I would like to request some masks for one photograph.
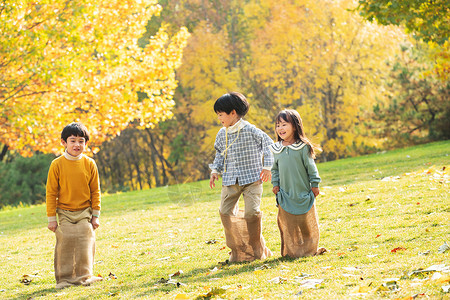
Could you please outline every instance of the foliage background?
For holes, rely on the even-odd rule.
[[[392,0],[386,8],[384,0],[359,1],[265,0],[174,0],[118,2],[96,1],[98,9],[86,1],[66,7],[63,0],[34,6],[33,1],[16,2],[3,1],[1,16],[3,39],[1,54],[0,120],[1,168],[0,187],[12,190],[1,195],[0,206],[16,203],[31,203],[44,200],[39,189],[27,201],[16,198],[13,190],[24,183],[18,179],[10,179],[14,167],[24,170],[22,176],[28,176],[27,168],[11,164],[18,160],[31,169],[36,163],[34,159],[21,159],[20,155],[40,156],[49,152],[59,155],[63,149],[59,144],[59,132],[66,123],[77,120],[84,121],[93,134],[90,153],[98,162],[103,192],[127,191],[195,181],[209,177],[208,163],[214,158],[213,142],[219,126],[212,108],[214,101],[224,93],[235,90],[245,93],[251,105],[247,119],[275,138],[273,120],[279,109],[296,108],[302,116],[308,136],[323,149],[318,161],[327,161],[437,140],[449,139],[449,54],[447,9],[437,1],[431,6],[414,7],[413,1],[404,2],[405,7]],[[97,43],[87,42],[94,36]],[[46,182],[44,176],[35,182]],[[127,26],[134,19],[133,27]],[[67,51],[68,47],[79,51]]]

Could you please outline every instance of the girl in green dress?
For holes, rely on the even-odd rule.
[[[269,146],[274,155],[274,163],[271,170],[272,178],[273,192],[276,196],[278,205],[278,224],[281,236],[281,255],[295,258],[299,257],[317,255],[319,239],[318,217],[315,205],[315,199],[319,194],[319,184],[321,180],[314,160],[315,156],[315,149],[321,149],[314,146],[305,135],[301,118],[296,110],[283,110],[277,115],[276,122],[277,143]]]

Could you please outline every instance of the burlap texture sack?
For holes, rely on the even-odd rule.
[[[244,217],[244,210],[239,210],[238,214],[235,216],[220,214],[225,233],[226,241],[227,246],[231,249],[230,262],[252,261],[258,259],[266,259],[272,255],[271,251],[265,246],[265,241],[262,235],[262,213],[260,212],[256,215],[248,217]]]
[[[277,219],[281,237],[281,255],[295,258],[315,255],[317,251],[319,240],[318,216],[314,204],[307,213],[299,215],[295,215],[285,212],[279,205],[278,217]]]
[[[91,222],[90,224],[92,208],[88,208],[84,210],[74,212],[57,209],[59,224],[56,231],[56,241],[54,261],[56,284],[57,289],[72,285],[86,285],[90,283],[90,278],[92,275],[95,250],[95,235]]]

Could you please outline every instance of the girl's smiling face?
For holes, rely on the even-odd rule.
[[[287,142],[295,142],[295,138],[294,133],[295,135],[295,129],[291,123],[285,121],[283,119],[276,123],[276,131],[279,137],[283,140]]]
[[[86,147],[87,142],[86,141],[84,137],[81,137],[72,135],[67,138],[67,142],[62,139],[61,141],[64,147],[66,147],[68,154],[75,157],[83,153]]]

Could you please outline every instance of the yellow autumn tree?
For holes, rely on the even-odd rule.
[[[188,114],[192,124],[199,124],[202,128],[208,132],[202,142],[199,146],[201,150],[209,152],[213,150],[213,147],[215,135],[220,127],[215,113],[213,107],[216,99],[226,92],[237,89],[239,85],[239,70],[229,64],[232,53],[228,40],[227,32],[225,29],[218,31],[205,22],[201,22],[193,32],[185,51],[182,65],[179,69],[180,84],[184,89],[189,90],[189,100],[179,99],[181,102],[178,107],[179,111]]]
[[[257,83],[257,89],[265,91],[267,101],[263,107],[269,115],[285,107],[297,109],[301,114],[309,135],[313,136],[315,142],[321,144],[324,150],[322,159],[333,159],[359,153],[363,147],[374,146],[377,140],[366,138],[363,125],[366,112],[374,105],[383,77],[387,72],[386,61],[399,49],[398,44],[404,38],[401,32],[392,28],[381,27],[365,22],[357,15],[347,10],[355,4],[352,0],[331,1],[322,0],[318,1],[301,0],[299,1],[273,1],[270,10],[271,19],[258,33],[252,44],[252,56],[249,72]]]
[[[121,1],[115,0],[47,1],[16,0],[2,2],[0,48],[0,142],[25,155],[30,155],[36,150],[43,152],[58,152],[61,128],[74,120],[83,122],[93,134],[92,141],[97,145],[119,133],[133,121],[143,128],[149,127],[172,116],[173,91],[177,85],[174,72],[181,62],[182,52],[189,34],[184,27],[170,37],[163,25],[144,48],[138,46],[137,40],[145,33],[145,25],[151,17],[159,14],[161,9],[156,0],[137,0]]]

